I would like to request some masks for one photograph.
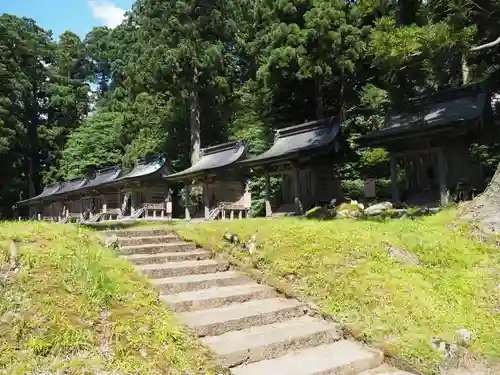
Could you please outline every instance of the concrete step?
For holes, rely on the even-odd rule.
[[[231,271],[227,271],[225,272],[221,272],[205,274],[184,276],[158,279],[150,279],[151,283],[159,289],[161,294],[172,294],[184,292],[187,292],[219,286],[220,287],[224,286],[239,285],[253,283],[254,281],[243,275],[237,272]]]
[[[210,288],[201,290],[168,295],[162,295],[161,299],[168,304],[172,311],[177,312],[183,312],[217,308],[230,304],[246,302],[251,300],[268,299],[276,296],[276,292],[272,288],[255,283],[251,284]]]
[[[201,339],[202,343],[209,347],[219,356],[221,365],[231,367],[242,364],[276,358],[287,353],[288,351],[330,343],[340,340],[342,336],[339,327],[324,320],[308,316],[303,316],[281,322],[268,325],[251,327],[238,331],[233,331],[217,336],[209,336]]]
[[[165,234],[165,235],[150,236],[128,237],[118,237],[118,244],[121,246],[133,246],[163,243],[176,242],[180,241],[178,237],[174,235]]]
[[[128,246],[120,246],[119,252],[124,255],[143,254],[152,254],[170,252],[178,252],[191,251],[196,249],[195,245],[182,241],[178,241],[174,242],[155,244],[151,244]]]
[[[183,276],[189,275],[213,273],[226,271],[230,265],[226,262],[210,259],[208,260],[192,261],[172,262],[160,264],[152,264],[135,266],[137,270],[146,276],[152,278],[159,278]]]
[[[171,234],[171,231],[166,229],[135,229],[133,230],[111,230],[106,233],[117,235],[118,238],[137,237],[141,237],[162,236]]]
[[[199,336],[214,336],[223,334],[230,331],[241,330],[251,326],[265,325],[305,315],[308,311],[306,305],[292,299],[276,298],[271,299],[257,300],[222,307],[179,314],[180,319]]]
[[[354,375],[381,365],[383,360],[383,356],[381,352],[374,351],[359,344],[346,340],[342,340],[334,343],[319,346],[295,351],[274,359],[266,360],[236,367],[231,370],[234,375],[275,375],[279,374],[294,375]]]
[[[123,257],[132,264],[137,265],[152,264],[156,264],[170,262],[175,262],[189,260],[203,260],[212,258],[212,253],[202,249],[197,249],[197,250],[182,252],[172,252],[152,254],[134,254]]]
[[[381,365],[381,366],[365,371],[358,375],[413,375],[413,374],[398,369],[386,364]]]

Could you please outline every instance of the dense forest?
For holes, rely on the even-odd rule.
[[[274,129],[326,116],[337,116],[342,122],[343,132],[351,139],[381,126],[388,102],[394,104],[419,93],[486,79],[493,91],[500,91],[500,47],[473,48],[500,38],[500,0],[221,0],[137,0],[122,24],[114,29],[95,27],[83,40],[70,31],[56,37],[32,20],[5,14],[0,17],[0,216],[10,216],[12,203],[39,193],[44,184],[77,176],[90,169],[119,164],[130,167],[138,157],[166,151],[175,171],[185,168],[199,157],[200,148],[233,139],[247,139],[252,152],[261,152],[271,143]],[[342,169],[345,184],[353,184],[372,170],[384,176],[384,151],[357,149],[357,158]],[[495,157],[498,146],[494,144],[477,146],[471,150],[492,173],[498,161]]]

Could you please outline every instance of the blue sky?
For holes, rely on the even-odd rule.
[[[135,0],[0,0],[0,14],[5,13],[32,18],[42,27],[53,32],[54,38],[56,38],[63,32],[67,30],[71,30],[83,38],[94,26],[103,26],[114,27],[121,22],[125,11],[130,9]]]

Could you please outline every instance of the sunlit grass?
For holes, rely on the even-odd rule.
[[[435,370],[442,361],[442,354],[436,352],[430,345],[431,336],[439,336],[452,343],[458,327],[463,327],[471,331],[474,337],[471,348],[474,353],[494,361],[500,360],[500,250],[494,246],[474,241],[469,235],[467,227],[450,225],[454,222],[454,211],[447,211],[438,215],[414,220],[393,220],[384,222],[337,220],[323,222],[294,219],[222,221],[193,225],[179,225],[175,228],[183,237],[217,251],[226,251],[239,262],[252,266],[263,272],[268,282],[287,285],[295,292],[312,300],[328,315],[340,321],[353,332],[391,353],[409,361],[416,367],[427,372]],[[258,241],[263,247],[252,255],[230,246],[221,239],[226,228],[244,239],[256,233]],[[387,254],[390,246],[410,252],[421,260],[420,266],[393,259]]]
[[[5,370],[7,374],[20,374],[48,372],[55,373],[56,369],[76,374],[106,372],[129,374],[210,374],[211,356],[177,322],[170,311],[163,305],[157,302],[157,292],[124,261],[96,241],[94,232],[74,226],[30,222],[16,223],[0,222],[0,268],[9,260],[9,252],[6,240],[11,239],[16,241],[19,249],[20,272],[0,284],[0,371]]]

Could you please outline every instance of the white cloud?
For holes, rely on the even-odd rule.
[[[121,24],[125,17],[125,10],[117,6],[111,2],[100,0],[92,1],[94,0],[89,0],[88,3],[92,10],[93,16],[98,19],[102,19],[106,27],[113,28]]]

